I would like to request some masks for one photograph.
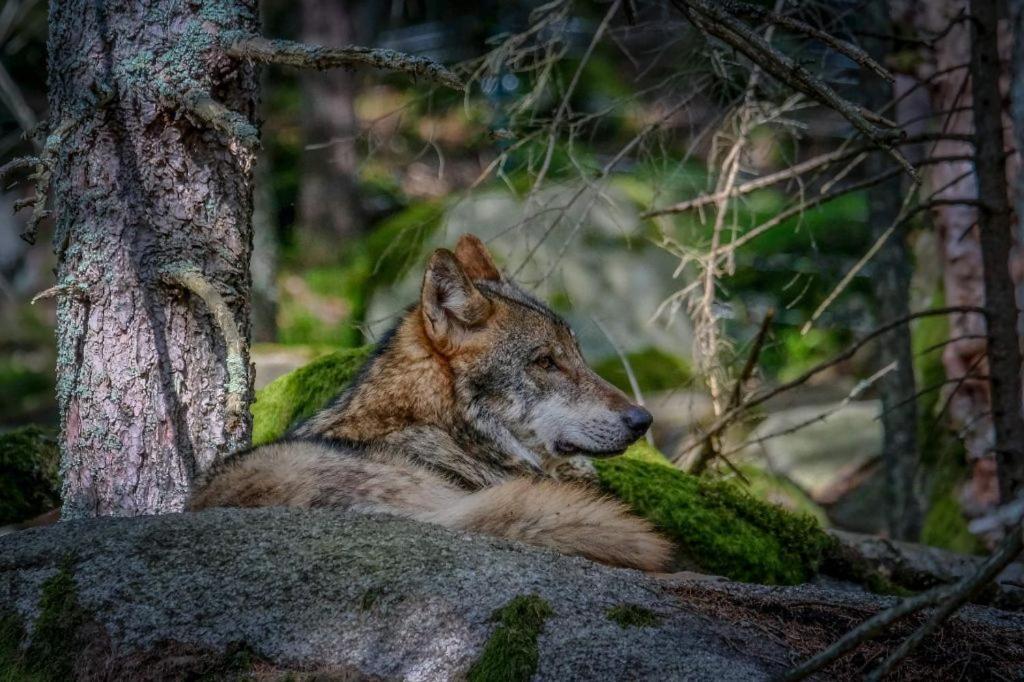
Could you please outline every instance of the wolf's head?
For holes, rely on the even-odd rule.
[[[473,424],[510,452],[538,464],[549,456],[583,455],[608,456],[618,454],[644,434],[653,420],[649,412],[631,401],[587,366],[571,328],[558,316],[500,272],[483,243],[473,235],[463,235],[454,252],[441,248],[433,253],[424,275],[419,310],[426,339],[450,369],[456,408]]]

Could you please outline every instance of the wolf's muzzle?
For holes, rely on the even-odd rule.
[[[653,420],[651,413],[641,406],[631,406],[622,416],[623,421],[626,426],[637,439],[644,434],[652,424]]]

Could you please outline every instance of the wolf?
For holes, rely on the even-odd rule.
[[[501,272],[482,242],[474,235],[463,235],[453,251],[438,249],[432,254],[423,276],[419,302],[408,308],[349,385],[330,404],[278,441],[230,457],[210,471],[191,499],[189,508],[282,506],[387,513],[460,530],[490,534],[613,565],[653,571],[665,569],[674,548],[647,521],[631,514],[623,505],[586,486],[553,478],[551,474],[565,458],[617,456],[646,432],[652,421],[651,414],[598,376],[586,365],[572,329],[555,313]]]

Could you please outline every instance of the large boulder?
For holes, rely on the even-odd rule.
[[[658,577],[609,568],[517,544],[393,518],[333,512],[271,509],[227,510],[139,518],[74,521],[0,537],[0,679],[121,679],[278,678],[443,680],[704,679],[765,679],[824,645],[892,600],[812,586],[774,588],[736,583]],[[951,670],[971,680],[993,675],[1016,679],[1024,672],[1024,616],[968,606],[897,670],[899,677],[940,677]],[[851,676],[899,641],[893,636],[876,641],[825,673],[824,678]]]

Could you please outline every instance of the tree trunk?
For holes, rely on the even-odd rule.
[[[918,486],[917,403],[912,398],[916,393],[910,325],[899,325],[879,339],[878,369],[894,366],[879,382],[879,391],[882,397],[883,456],[886,478],[886,517],[890,537],[902,540],[915,540],[920,532],[922,516]],[[894,232],[877,253],[874,264],[876,272],[873,278],[877,327],[910,315],[911,270],[905,223]],[[897,177],[872,187],[868,193],[870,223],[874,238],[878,239],[897,221],[902,201],[901,178]],[[867,109],[880,112],[893,98],[893,87],[869,69],[862,68],[862,85]],[[865,34],[885,36],[894,33],[886,0],[876,0],[864,8]],[[871,178],[888,170],[892,163],[886,155],[875,152],[866,163],[866,175]],[[889,40],[865,38],[865,47],[878,62],[884,62]]]
[[[1012,218],[1007,188],[1003,134],[1003,108],[999,85],[1000,71],[997,5],[989,0],[971,0],[972,47],[971,70],[978,184],[980,241],[984,264],[985,305],[988,312],[987,354],[992,418],[995,432],[994,450],[998,467],[1001,501],[1008,504],[1024,487],[1024,420],[1021,413],[1021,355],[1017,332],[1018,310],[1009,261],[1013,249]]]
[[[235,113],[234,125],[256,136],[249,123],[255,110],[256,82],[252,67],[226,57],[215,41],[220,30],[254,30],[257,22],[252,0],[205,3],[153,0],[113,3],[55,0],[50,5],[49,65],[50,141],[58,143],[53,178],[59,296],[57,381],[62,431],[63,512],[65,517],[147,514],[182,510],[192,479],[219,455],[248,444],[251,375],[245,341],[249,325],[252,152],[220,126],[215,131],[206,124],[218,115],[216,99]]]
[[[304,110],[303,137],[307,146],[302,155],[297,241],[300,261],[308,264],[336,262],[339,251],[339,244],[362,231],[362,220],[356,187],[356,176],[358,165],[356,144],[357,124],[354,105],[356,81],[353,73],[342,68],[323,74],[305,72],[301,77]],[[353,42],[354,34],[353,18],[354,0],[301,0],[302,41],[313,44],[346,45]]]
[[[252,342],[273,342],[277,340],[277,309],[278,297],[277,282],[279,255],[278,251],[276,209],[270,178],[271,172],[269,160],[265,157],[256,164],[254,183],[253,234],[253,246],[251,262],[252,284]]]
[[[983,513],[998,504],[1000,496],[996,459],[991,454],[996,438],[991,412],[989,386],[985,377],[988,373],[985,320],[977,314],[953,314],[950,319],[950,342],[943,350],[943,362],[949,379],[954,391],[949,397],[948,413],[953,426],[960,431],[972,471],[971,478],[962,498],[967,511],[972,514]],[[967,69],[971,56],[970,22],[961,19],[967,10],[967,0],[920,1],[908,4],[907,10],[916,25],[926,35],[940,36],[927,56],[934,60],[928,66],[935,75],[929,84],[936,129],[941,132],[968,135],[974,132],[972,118],[973,94]],[[975,207],[967,203],[947,203],[932,210],[942,252],[944,287],[947,305],[981,306],[985,300],[984,263]],[[926,189],[941,201],[964,199],[971,203],[978,195],[974,162],[963,160],[934,164],[925,171]],[[954,140],[941,140],[928,150],[933,156],[970,156],[974,151],[972,144]],[[1007,165],[1001,155],[995,162],[1001,170]],[[1011,171],[1018,162],[1014,159],[1008,164]],[[997,133],[1000,143],[1008,142]]]

